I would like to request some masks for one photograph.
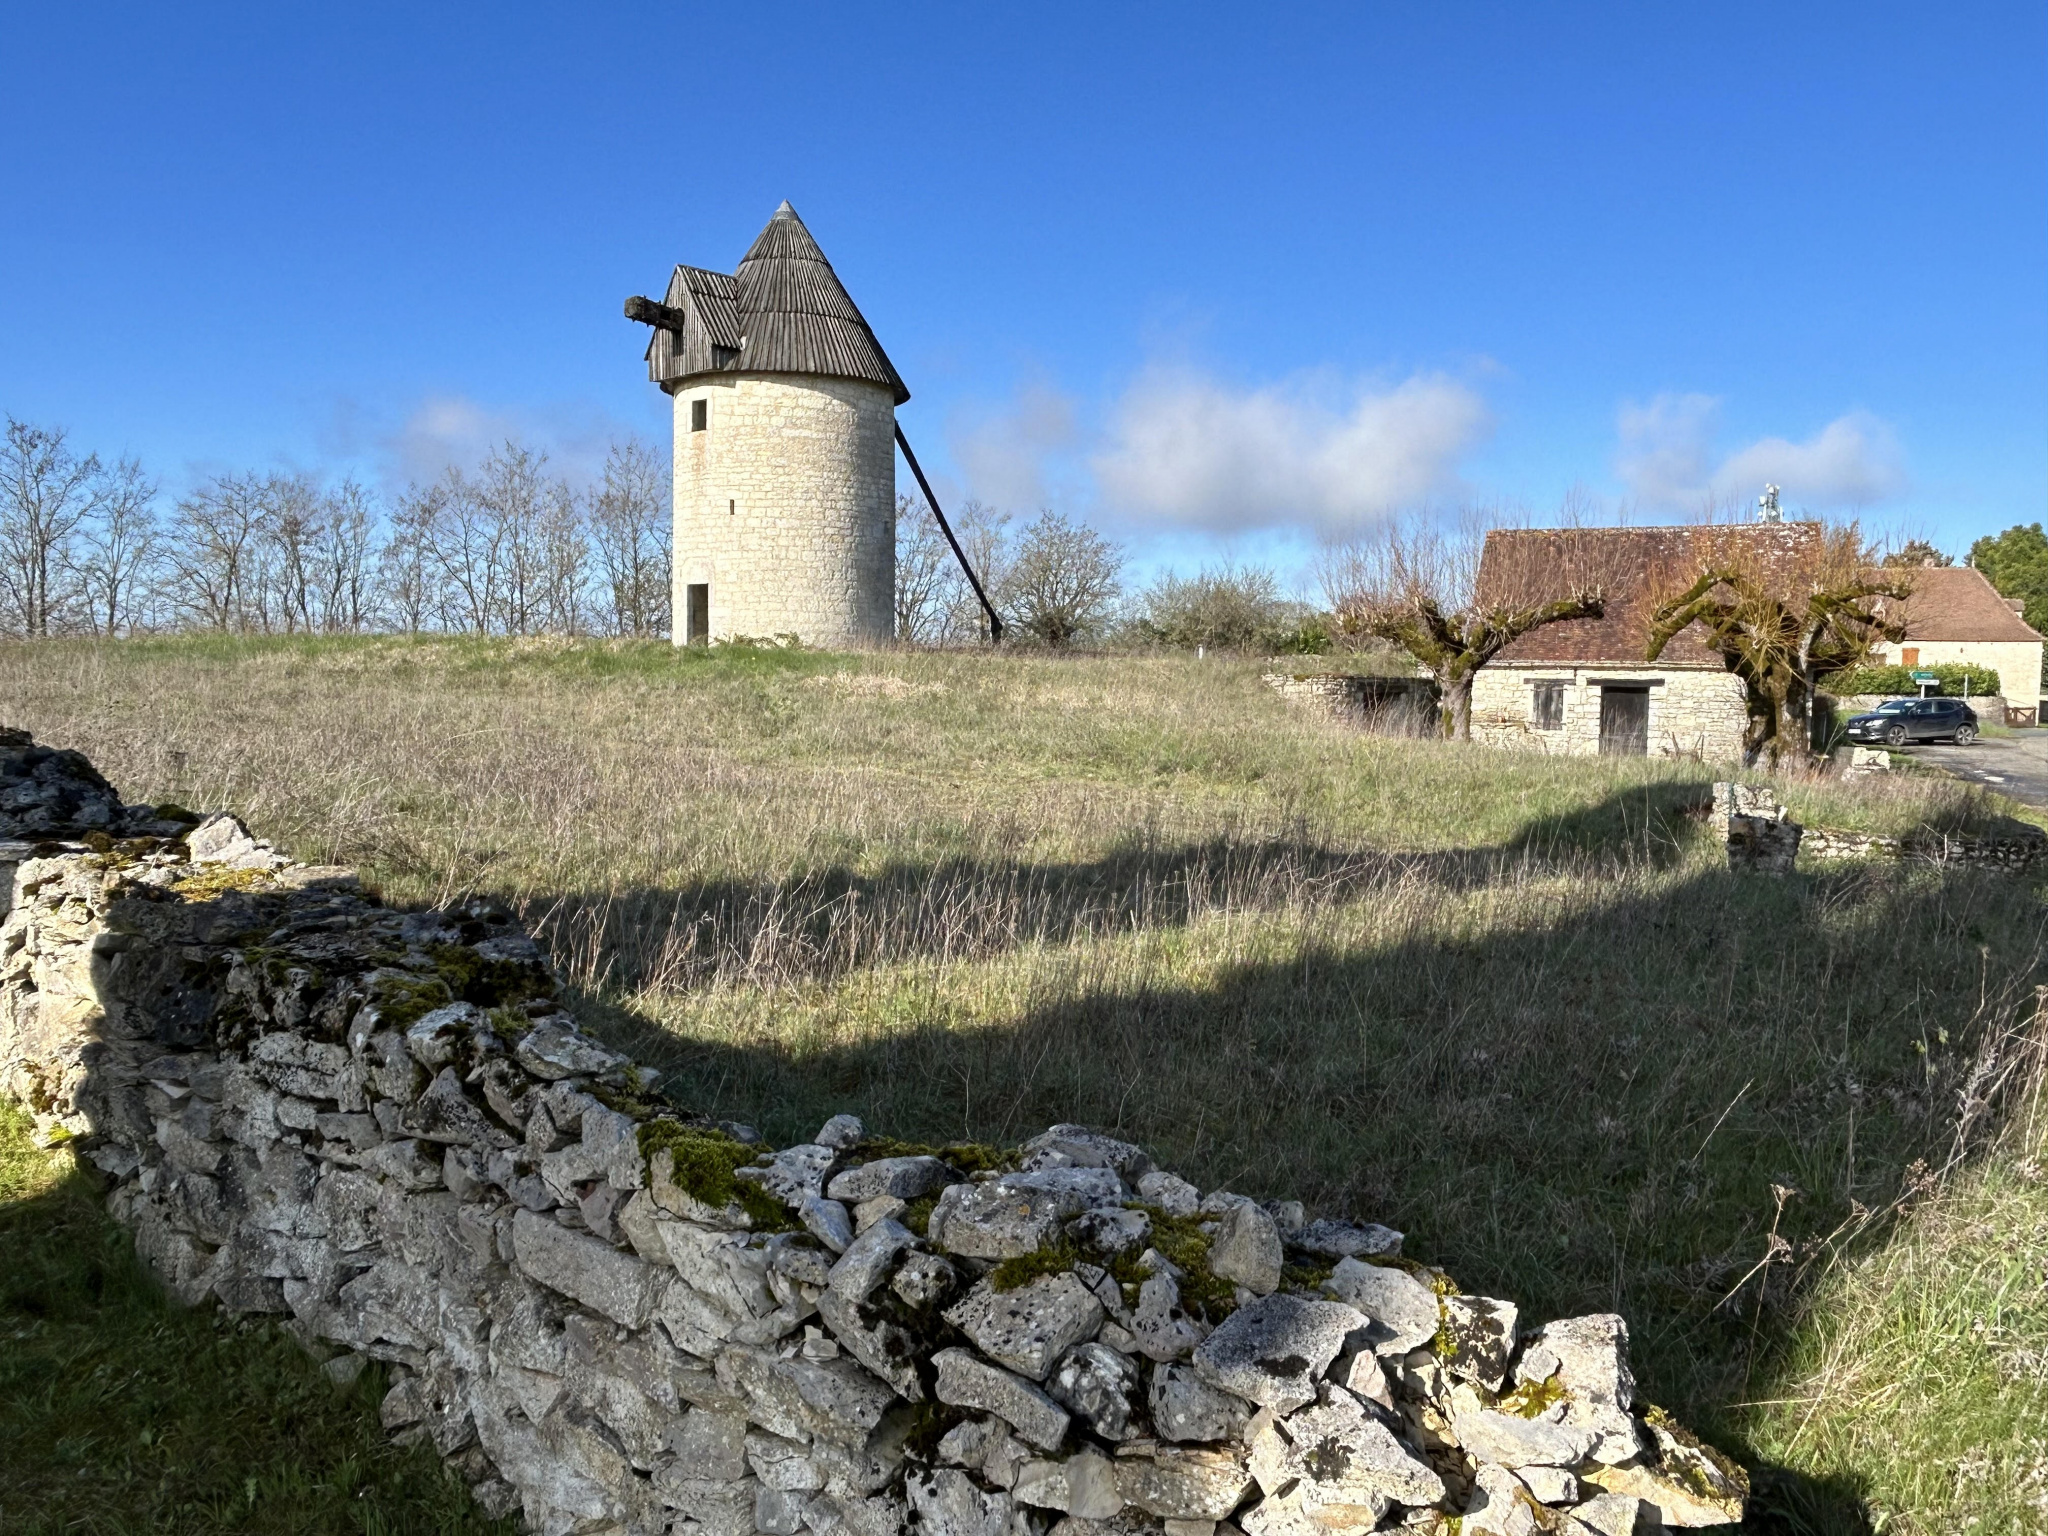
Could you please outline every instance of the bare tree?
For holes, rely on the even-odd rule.
[[[1006,597],[1016,553],[1011,514],[970,497],[952,520],[955,536],[993,604],[1001,612],[1010,606]],[[987,636],[987,618],[957,561],[947,571],[946,638],[956,643],[968,643]]]
[[[351,476],[324,497],[319,524],[311,546],[310,561],[316,586],[320,627],[327,632],[358,632],[372,623],[372,557],[378,520],[373,496]]]
[[[256,599],[262,590],[260,545],[268,504],[268,484],[254,474],[216,476],[177,503],[172,523],[169,577],[173,602],[189,621],[201,627],[226,632],[257,627]]]
[[[667,635],[670,625],[672,546],[669,512],[670,490],[666,468],[649,444],[633,440],[612,444],[604,467],[602,484],[590,504],[589,523],[599,574],[608,595],[611,631],[621,635],[648,636]]]
[[[964,587],[955,557],[940,530],[932,510],[922,498],[898,494],[896,508],[895,630],[898,640],[911,644],[936,644],[948,639],[956,586]]]
[[[305,476],[272,475],[264,484],[265,509],[259,545],[261,580],[249,587],[256,600],[257,626],[267,633],[277,628],[288,634],[316,631],[315,609],[320,583],[316,573],[317,547],[322,537],[323,500],[313,482]]]
[[[137,461],[126,458],[105,473],[97,513],[82,526],[71,556],[71,571],[91,633],[109,638],[136,629],[140,607],[161,549],[154,504],[157,490]]]
[[[554,480],[544,483],[532,537],[536,555],[536,597],[529,626],[534,630],[573,636],[583,630],[589,548],[580,501],[566,481]]]
[[[1578,564],[1573,554],[1597,548],[1599,542],[1574,540],[1543,550],[1520,539],[1502,545],[1501,558],[1484,559],[1486,535],[1498,516],[1468,512],[1448,524],[1431,516],[1386,524],[1372,539],[1334,552],[1323,564],[1322,578],[1340,636],[1384,640],[1402,648],[1437,682],[1447,735],[1469,741],[1472,684],[1478,670],[1517,638],[1549,623],[1599,616],[1605,611],[1601,573]]]
[[[65,431],[39,428],[9,417],[0,447],[0,599],[5,605],[4,622],[15,632],[33,638],[49,634],[62,605],[61,585],[66,574],[68,545],[83,521],[98,509],[105,493],[103,468],[95,454],[80,458],[68,449]]]
[[[1879,640],[1899,641],[1905,632],[1902,604],[1912,590],[1904,571],[1881,573],[1857,526],[1812,526],[1812,537],[1794,544],[1789,558],[1768,559],[1738,529],[1702,531],[1694,577],[1681,591],[1671,573],[1660,580],[1669,593],[1652,612],[1647,659],[1655,661],[1675,636],[1697,623],[1707,644],[1744,684],[1749,719],[1742,748],[1746,767],[1765,758],[1773,767],[1808,762],[1812,756],[1813,705],[1819,677],[1866,663]]]
[[[391,517],[389,534],[377,556],[377,582],[386,616],[407,634],[419,634],[442,617],[437,550],[439,528],[447,507],[448,493],[445,482],[424,487],[413,485],[399,499]]]
[[[441,589],[439,603],[446,626],[477,635],[490,634],[503,609],[505,523],[477,486],[457,469],[449,469],[441,486],[432,521],[424,526],[425,546]]]
[[[1024,529],[1001,588],[1018,628],[1051,646],[1065,646],[1102,629],[1121,590],[1122,550],[1090,529],[1047,508]]]

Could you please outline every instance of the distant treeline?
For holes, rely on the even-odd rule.
[[[220,473],[168,503],[142,464],[75,451],[64,432],[8,419],[0,454],[0,633],[21,638],[192,630],[260,634],[367,632],[667,636],[671,620],[670,481],[665,457],[643,440],[614,443],[596,485],[580,490],[549,470],[545,454],[508,440],[473,471],[457,470],[388,498],[350,478],[328,485],[302,473]],[[1327,650],[1330,626],[1311,606],[1285,599],[1271,570],[1235,565],[1128,589],[1124,551],[1090,528],[1049,510],[1020,525],[1010,514],[969,500],[952,520],[955,532],[1012,637],[1049,646],[1138,645],[1271,652]],[[910,645],[972,644],[987,633],[984,615],[928,507],[907,495],[897,505],[897,634]]]
[[[661,458],[644,442],[614,444],[597,485],[582,493],[549,472],[543,455],[508,442],[471,474],[457,470],[388,501],[351,478],[326,486],[305,475],[271,472],[215,475],[167,506],[141,464],[74,452],[64,433],[9,419],[0,453],[0,629],[17,636],[112,635],[183,629],[263,634],[443,631],[476,634],[666,635],[669,622],[668,476]]]

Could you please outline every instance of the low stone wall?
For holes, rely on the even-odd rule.
[[[1262,680],[1292,704],[1341,724],[1405,734],[1435,734],[1437,729],[1437,696],[1435,686],[1429,679],[1337,673],[1267,673]]]
[[[2048,860],[2048,835],[2036,829],[2016,826],[2010,831],[1970,835],[1925,832],[1905,837],[1803,826],[1792,820],[1769,786],[1723,782],[1714,784],[1710,824],[1727,845],[1731,868],[1789,874],[1797,852],[1822,860],[1870,858],[1917,859],[1933,863],[1978,865],[2022,872]]]
[[[278,1316],[344,1377],[366,1356],[391,1364],[383,1421],[401,1439],[430,1441],[495,1513],[518,1511],[544,1536],[672,1532],[672,1536],[1034,1536],[1333,1536],[1364,1530],[1623,1533],[1740,1518],[1742,1472],[1634,1397],[1623,1319],[1603,1314],[1528,1326],[1512,1302],[1462,1295],[1442,1272],[1402,1257],[1399,1232],[1189,1184],[1125,1141],[1062,1124],[1013,1149],[893,1143],[839,1114],[805,1143],[780,1149],[662,1099],[655,1078],[577,1028],[532,940],[489,901],[411,914],[385,909],[345,872],[296,866],[228,818],[125,806],[83,765],[15,737],[1,740],[0,1085],[108,1177],[110,1207],[179,1300]]]

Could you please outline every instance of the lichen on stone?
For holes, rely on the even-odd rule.
[[[263,870],[229,868],[220,864],[203,867],[173,883],[170,890],[187,901],[197,902],[213,900],[231,892],[250,892],[267,888],[275,884],[271,873]]]
[[[1526,1381],[1500,1398],[1496,1406],[1501,1412],[1529,1419],[1538,1418],[1553,1405],[1566,1399],[1567,1394],[1557,1372],[1539,1382]]]

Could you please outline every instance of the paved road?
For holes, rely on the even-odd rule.
[[[2030,729],[1999,739],[1983,739],[1965,748],[1950,744],[1925,744],[1903,749],[1906,755],[1945,769],[1965,779],[1990,786],[2025,803],[2048,808],[2048,730]]]

